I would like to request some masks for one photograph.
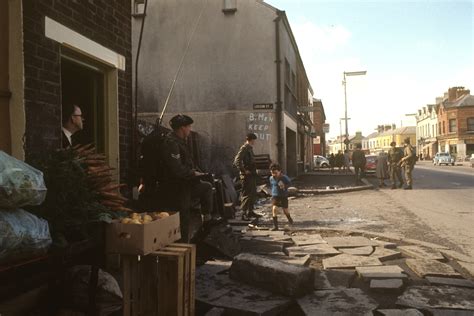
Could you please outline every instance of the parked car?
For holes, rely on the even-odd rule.
[[[451,164],[453,167],[455,164],[455,159],[449,154],[451,153],[444,153],[438,152],[440,153],[436,153],[433,159],[433,164],[436,165],[446,164],[447,165]]]
[[[318,155],[314,155],[313,158],[314,163],[314,167],[315,169],[322,168],[329,168],[330,166],[329,160],[323,156]]]
[[[375,173],[376,171],[376,161],[377,155],[366,155],[366,163],[365,172],[368,173]]]

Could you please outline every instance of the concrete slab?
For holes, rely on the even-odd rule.
[[[366,246],[364,247],[346,248],[342,248],[339,250],[343,253],[355,255],[367,256],[371,255],[374,250],[375,249],[371,246]]]
[[[300,266],[306,266],[307,264],[310,260],[310,256],[308,255],[300,257],[296,257],[296,256],[292,257],[288,256],[282,252],[278,253],[279,252],[273,252],[275,253],[270,253],[263,255],[271,259],[275,260],[279,260],[286,263],[293,264]]]
[[[265,230],[247,230],[247,231],[244,235],[244,236],[259,237],[266,237],[271,236],[275,237],[278,236],[282,236],[284,235],[284,231],[282,230],[275,231]]]
[[[345,237],[327,237],[323,239],[331,246],[335,248],[346,248],[357,247],[372,246],[376,246],[378,245],[376,241],[368,239],[368,238],[361,236],[349,236]]]
[[[380,266],[383,264],[377,258],[369,257],[357,256],[346,254],[341,254],[330,258],[324,259],[322,260],[324,269],[345,268],[352,268],[366,266]]]
[[[423,316],[422,312],[416,309],[378,309],[380,310],[376,310],[375,315],[386,316]]]
[[[291,236],[292,239],[297,246],[305,246],[310,245],[328,243],[318,234],[313,234],[311,235],[299,235]]]
[[[444,258],[443,256],[438,250],[426,247],[420,246],[399,246],[398,248],[404,255],[417,259],[443,260]]]
[[[358,267],[355,268],[358,275],[363,278],[367,280],[372,279],[406,279],[408,276],[405,274],[403,269],[397,265],[383,265],[385,266]]]
[[[205,263],[207,264],[201,266],[196,269],[196,300],[212,306],[224,308],[228,314],[247,315],[276,315],[287,309],[291,302],[288,298],[260,289],[249,286],[242,283],[231,280],[226,274],[219,274],[222,270],[223,266]],[[224,268],[229,268],[230,264]]]
[[[370,289],[376,291],[398,291],[402,289],[403,285],[403,280],[399,279],[375,279],[370,281]]]
[[[397,300],[397,305],[406,306],[419,309],[454,309],[474,311],[474,293],[471,289],[443,286],[433,287],[435,286],[414,286],[406,289],[404,293]]]
[[[330,270],[315,270],[315,279],[314,286],[315,290],[328,289],[335,289],[346,288],[350,287],[351,283],[355,276],[355,272],[353,270],[335,269]]]
[[[440,262],[435,260],[417,259],[407,259],[406,262],[407,266],[420,277],[431,276],[460,276],[460,274],[455,271],[451,266]]]
[[[278,237],[274,237],[270,236],[268,237],[254,237],[255,240],[270,242],[279,243],[285,246],[285,247],[294,246],[294,244],[291,238],[283,236]]]
[[[474,288],[474,281],[470,280],[454,278],[453,278],[431,277],[429,276],[425,278],[431,283],[429,284],[438,285],[448,285],[452,286],[461,287]]]
[[[279,252],[283,252],[284,247],[282,243],[280,242],[267,241],[249,237],[244,238],[240,239],[241,248],[243,252],[256,253],[266,253]]]
[[[285,248],[284,251],[288,256],[315,255],[331,255],[340,254],[340,252],[334,248],[326,244],[316,244],[314,245],[304,246],[300,247],[298,246]]]
[[[237,281],[242,282],[274,292],[293,297],[299,297],[311,292],[314,287],[314,271],[310,268],[298,266],[281,262],[277,260],[273,260],[263,256],[259,256],[247,253],[242,253],[234,258],[230,271],[230,278]]]
[[[400,252],[385,248],[381,247],[376,247],[374,251],[370,256],[373,257],[377,258],[381,261],[393,260],[396,259],[401,258],[401,256],[402,256]]]
[[[440,250],[440,251],[446,258],[451,259],[458,261],[466,262],[470,263],[474,263],[474,258],[472,257],[467,256],[458,252],[452,250],[448,250],[442,249],[444,250]]]
[[[459,261],[457,262],[461,267],[465,272],[466,272],[472,277],[474,278],[474,263],[471,263]]]
[[[372,315],[372,311],[379,305],[361,290],[357,288],[350,288],[348,289],[327,290],[315,291],[311,294],[297,300],[298,304],[305,315]]]
[[[376,242],[378,247],[382,247],[388,249],[393,249],[397,248],[398,245],[395,243],[381,240],[373,239],[372,240]]]

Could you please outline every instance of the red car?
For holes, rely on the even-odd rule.
[[[368,173],[375,173],[376,171],[376,161],[377,155],[366,155],[366,163],[365,172]]]

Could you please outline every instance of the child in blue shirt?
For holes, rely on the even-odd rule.
[[[287,218],[289,223],[293,225],[293,220],[290,215],[288,208],[288,188],[291,182],[289,178],[283,173],[280,165],[275,163],[270,166],[272,176],[269,177],[271,187],[272,195],[272,212],[274,228],[271,230],[274,231],[278,230],[277,208],[282,207],[283,211]]]

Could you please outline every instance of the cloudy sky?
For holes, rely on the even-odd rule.
[[[474,92],[474,21],[473,1],[431,0],[422,1],[390,0],[367,1],[353,0],[265,0],[270,4],[286,12],[288,17],[316,98],[322,99],[330,129],[329,137],[339,135],[339,119],[344,117],[344,92],[342,84],[343,72],[366,70],[367,76],[347,77],[347,94],[349,125],[349,135],[361,130],[365,136],[374,131],[378,124],[415,125],[414,117],[406,116],[427,104],[434,103],[437,96],[441,96],[451,86],[464,86]]]

